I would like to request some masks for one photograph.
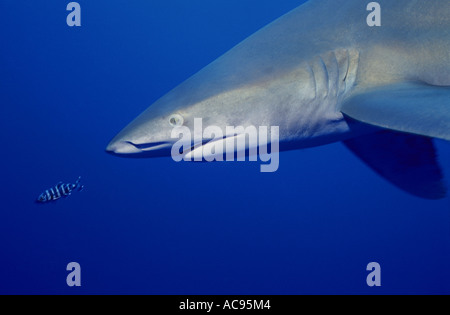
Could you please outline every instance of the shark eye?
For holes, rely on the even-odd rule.
[[[183,125],[184,121],[183,117],[182,116],[178,114],[174,114],[169,118],[169,122],[171,126],[175,127],[179,127]]]

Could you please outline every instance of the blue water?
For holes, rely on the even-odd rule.
[[[70,29],[66,24],[66,3],[59,1],[0,0],[0,142],[1,146],[0,275],[0,293],[84,294],[279,294],[338,293],[375,294],[450,293],[450,200],[425,201],[403,193],[376,175],[340,144],[280,154],[280,170],[272,174],[261,174],[257,163],[226,163],[178,164],[169,159],[122,159],[105,154],[104,148],[117,132],[158,98],[263,26],[302,3],[298,0],[229,0],[79,1],[82,9],[82,27]],[[39,206],[32,202],[44,190],[60,181],[73,182],[81,175],[87,189],[55,204]],[[382,288],[369,288],[366,283],[366,264],[376,261],[382,266]],[[66,285],[66,265],[77,261],[82,267],[82,287],[72,289]],[[450,168],[450,144],[438,141],[441,162],[448,175]]]

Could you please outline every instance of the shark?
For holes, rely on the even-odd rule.
[[[223,127],[230,126],[279,126],[279,151],[303,149],[341,142],[375,172],[402,190],[418,197],[432,200],[443,199],[448,192],[434,139],[450,141],[450,0],[378,0],[380,27],[367,23],[371,13],[368,0],[310,0],[266,26],[252,35],[162,97],[122,130],[108,145],[106,151],[116,156],[142,158],[170,156],[174,140],[170,135],[175,125],[192,128],[195,118],[202,118],[205,124]],[[208,140],[191,146],[196,149],[205,145]],[[237,134],[223,136],[230,139]]]

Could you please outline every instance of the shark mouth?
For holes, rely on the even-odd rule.
[[[148,152],[162,150],[170,148],[176,143],[174,142],[157,142],[140,144],[136,144],[130,141],[125,141],[126,143],[143,152]],[[180,154],[186,154],[199,148],[213,141],[213,139],[209,139],[207,140],[202,140],[202,142],[194,144],[194,142],[189,149],[188,147],[184,152],[180,152]]]
[[[186,160],[193,160],[197,161],[205,159],[213,158],[220,154],[227,155],[231,154],[248,155],[252,155],[251,151],[259,145],[246,142],[246,133],[242,134],[236,134],[225,136],[221,138],[205,139],[195,142],[193,140],[191,145],[185,145],[180,147],[179,151],[174,153],[179,157],[181,157]],[[113,145],[107,149],[108,153],[119,156],[126,157],[146,158],[151,157],[164,157],[173,156],[173,146],[178,142],[174,141],[166,141],[147,143],[136,143],[129,141],[121,141]]]
[[[236,141],[242,135],[238,135],[234,134],[236,135],[225,136],[221,138],[207,139],[203,139],[200,141],[194,142],[193,140],[190,147],[185,145],[180,148],[179,155],[188,158],[186,159],[194,158],[198,158],[205,152],[211,152],[212,147],[219,148],[217,147],[223,146],[224,154],[227,148],[232,148],[235,153]],[[138,154],[139,152],[144,153],[155,153],[155,155],[159,155],[163,151],[170,154],[172,153],[172,148],[176,142],[167,141],[137,144],[130,141],[124,141],[123,144],[127,146],[129,153],[134,154],[132,153]],[[207,157],[212,154],[206,154]]]

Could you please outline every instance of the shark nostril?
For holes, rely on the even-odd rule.
[[[173,143],[168,141],[169,142],[158,142],[138,144],[134,142],[130,141],[123,141],[125,140],[117,141],[113,140],[106,148],[106,152],[112,155],[122,157],[140,158],[149,157],[166,157],[171,155]]]
[[[125,143],[129,143],[127,144],[131,145],[136,148],[139,149],[139,145],[137,145],[134,143],[129,141],[125,141]]]
[[[127,141],[120,141],[116,142],[112,141],[108,146],[106,150],[108,153],[117,154],[129,154],[138,153],[142,151],[132,143]]]

